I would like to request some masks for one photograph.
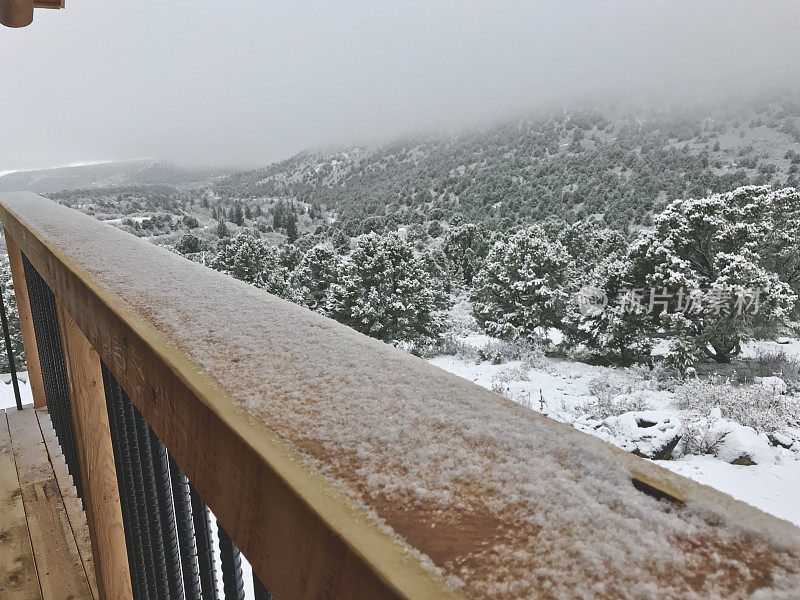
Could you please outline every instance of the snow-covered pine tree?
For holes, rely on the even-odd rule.
[[[416,347],[430,345],[439,337],[442,325],[436,313],[436,296],[432,289],[430,279],[421,262],[414,254],[412,246],[395,233],[385,235],[370,233],[358,238],[353,252],[342,264],[340,281],[331,286],[327,310],[331,317],[361,332],[386,342],[404,342]]]
[[[295,298],[294,291],[290,283],[290,270],[280,264],[278,249],[259,238],[254,237],[251,233],[243,233],[233,238],[228,238],[221,241],[219,250],[211,265],[215,269],[226,273],[236,278],[252,284],[269,292],[290,300]]]
[[[307,251],[303,256],[299,264],[292,274],[292,282],[298,296],[298,300],[307,307],[318,312],[326,312],[329,296],[330,287],[339,281],[340,259],[337,253],[330,244],[318,244]]]
[[[16,368],[23,371],[26,367],[25,357],[17,306],[13,288],[10,265],[7,254],[4,252],[0,258],[0,285],[7,314],[10,337]],[[0,335],[0,372],[9,374],[10,368],[5,347],[4,338]]]
[[[653,327],[660,327],[668,334],[682,339],[683,349],[691,341],[698,354],[702,353],[718,362],[728,362],[740,352],[742,343],[753,337],[755,331],[780,326],[787,321],[795,304],[796,294],[774,269],[782,269],[771,241],[776,209],[776,193],[767,188],[750,186],[705,198],[673,201],[656,219],[654,230],[641,235],[631,248],[631,287],[668,293],[669,301],[653,310],[651,317]]]
[[[554,233],[553,237],[561,242],[569,254],[575,260],[575,265],[580,274],[589,275],[594,268],[606,259],[620,252],[627,250],[627,245],[625,239],[620,232],[603,227],[595,221],[578,221],[570,224],[564,224]]]
[[[505,339],[523,339],[534,340],[540,338],[548,327],[561,328],[571,278],[572,260],[564,247],[559,241],[551,241],[539,227],[534,226],[522,230],[505,240],[501,239],[496,242],[488,254],[483,268],[473,280],[473,301],[475,317],[488,334]]]
[[[595,360],[626,365],[645,361],[649,356],[653,345],[648,326],[646,307],[640,302],[621,301],[621,294],[627,293],[627,282],[630,276],[630,264],[625,251],[618,251],[599,262],[584,281],[581,289],[571,297],[567,305],[564,330],[566,344],[573,348],[580,346]]]
[[[450,263],[455,275],[459,277],[466,286],[471,286],[474,276],[481,268],[490,247],[486,230],[481,226],[472,223],[460,224],[462,225],[451,226],[445,235],[442,246],[442,250]]]

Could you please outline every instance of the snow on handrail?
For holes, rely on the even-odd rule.
[[[0,194],[0,220],[49,285],[267,585],[276,597],[420,598],[639,597],[734,597],[760,589],[777,594],[800,588],[800,530],[717,491],[660,468],[337,323],[32,193]]]

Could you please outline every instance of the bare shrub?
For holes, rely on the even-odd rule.
[[[507,383],[513,381],[531,381],[528,372],[524,365],[517,365],[505,369],[499,373],[496,377],[498,381]]]
[[[596,398],[581,404],[576,407],[581,415],[586,415],[593,419],[601,420],[613,416],[618,416],[628,412],[648,410],[651,408],[649,397],[642,390],[629,393],[625,393],[612,396],[607,395],[597,396]]]
[[[611,416],[618,416],[626,412],[647,410],[651,407],[647,391],[633,389],[630,384],[621,384],[607,372],[591,380],[588,385],[588,391],[595,398],[577,406],[577,410],[582,414],[594,419],[601,419]]]
[[[716,407],[720,408],[722,416],[743,425],[754,428],[758,433],[771,432],[800,424],[800,401],[793,397],[780,395],[759,386],[745,385],[735,385],[728,381],[722,381],[718,378],[711,378],[707,380],[693,380],[678,386],[675,391],[676,406],[681,409],[707,415]]]
[[[465,362],[471,362],[476,363],[480,361],[479,350],[473,346],[459,339],[453,335],[443,336],[437,347],[437,353],[445,355],[453,356]]]
[[[779,377],[789,384],[793,383],[797,384],[800,379],[800,362],[794,357],[788,357],[783,349],[770,350],[759,348],[756,353],[755,357],[749,362],[749,374],[753,377],[762,377],[775,376]]]
[[[546,364],[546,360],[544,350],[538,345],[521,342],[492,341],[488,343],[477,352],[480,358],[493,364],[501,364],[512,361],[522,361],[524,369],[541,368]]]

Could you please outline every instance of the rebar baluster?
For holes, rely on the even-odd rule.
[[[255,600],[273,600],[273,597],[260,580],[254,573],[253,578],[254,594]]]
[[[161,524],[167,581],[170,598],[182,599],[184,594],[183,578],[175,515],[169,462],[166,449],[153,430],[148,426],[154,470],[159,513]]]
[[[197,545],[193,520],[191,496],[188,480],[179,467],[177,463],[170,454],[169,463],[175,509],[175,515],[183,574],[184,590],[186,600],[202,600],[202,591],[199,571]]]
[[[214,555],[210,526],[209,511],[204,501],[190,483],[190,493],[193,519],[197,548],[198,564],[203,600],[220,600],[216,589]]]
[[[124,523],[134,600],[150,600],[148,592],[142,536],[139,520],[139,513],[134,486],[130,447],[126,428],[121,388],[104,364],[102,368],[112,442],[114,449],[120,499]]]
[[[151,540],[157,592],[159,598],[169,599],[169,586],[167,572],[167,564],[164,545],[164,531],[159,511],[158,494],[150,437],[149,427],[138,409],[134,406],[134,420],[140,452],[144,489],[146,497],[146,512],[151,534]]]
[[[138,519],[141,536],[141,546],[143,553],[148,595],[151,600],[159,599],[158,590],[156,586],[156,566],[154,561],[153,544],[153,538],[154,534],[148,514],[148,502],[142,470],[142,461],[136,426],[135,407],[125,393],[120,388],[125,417],[125,427],[128,434],[128,439],[130,447],[132,476],[138,510]]]
[[[223,528],[218,522],[218,530],[223,588],[225,600],[245,600],[244,593],[244,585],[242,571],[240,552]]]
[[[105,365],[101,361],[101,368],[109,425],[119,495],[126,545],[126,550],[132,582],[132,590],[134,598],[138,598],[136,574],[136,566],[133,559],[134,553],[132,542],[132,527],[130,521],[130,510],[127,504],[126,490],[127,486],[122,466],[123,462],[120,444],[120,434],[113,405],[111,376]]]
[[[83,499],[83,492],[69,396],[69,389],[59,331],[58,319],[54,295],[47,284],[23,252],[22,259],[31,310],[34,331],[41,367],[44,391],[49,413],[60,445],[79,497]]]

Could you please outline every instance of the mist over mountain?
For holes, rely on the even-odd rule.
[[[457,212],[469,220],[505,220],[522,224],[555,215],[569,221],[596,217],[617,228],[648,224],[652,215],[670,200],[726,191],[745,184],[796,185],[800,145],[800,105],[796,94],[767,101],[689,109],[673,108],[640,110],[620,107],[588,107],[568,109],[509,120],[489,127],[456,134],[418,135],[375,146],[353,146],[327,151],[306,151],[262,169],[234,174],[214,185],[214,193],[224,198],[276,197],[316,205],[337,214],[338,222],[355,234],[369,219],[391,217],[398,223],[413,221],[413,213],[444,219]]]
[[[0,192],[24,190],[40,193],[56,192],[66,190],[133,186],[164,185],[200,185],[208,183],[211,179],[228,174],[230,170],[187,169],[170,164],[151,160],[136,160],[63,167],[25,171],[19,171],[0,176]]]

